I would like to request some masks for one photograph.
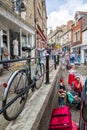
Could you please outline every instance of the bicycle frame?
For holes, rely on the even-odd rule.
[[[30,55],[28,56],[29,58],[30,59],[26,61],[27,66],[26,73],[28,80],[29,78],[28,83],[28,87],[25,87],[27,88],[22,91],[20,92],[22,93],[20,93],[12,100],[3,108],[0,109],[0,114],[1,114],[12,104],[20,97],[26,92],[28,91],[30,87],[32,87],[35,83],[33,80],[31,84],[31,70],[30,61],[31,63]],[[6,88],[5,89],[3,97],[3,103],[6,97],[7,92],[9,88],[8,85],[9,87],[10,82],[12,79],[12,77],[10,77],[13,75],[13,77],[17,72],[18,74],[19,70],[17,70],[13,73],[12,72],[12,75],[11,74],[8,80],[8,83]],[[17,59],[17,61],[18,61],[18,60]]]
[[[25,88],[27,89],[25,89],[20,93],[12,100],[7,104],[4,108],[0,109],[0,114],[3,113],[4,109],[5,110],[12,104],[20,97],[27,91],[30,90],[28,89],[34,85],[34,82],[33,82],[29,85],[30,86]]]
[[[34,76],[33,74],[32,80],[35,80],[35,77],[37,73],[37,68],[41,61],[41,59],[39,57],[34,71]]]
[[[28,80],[28,86],[21,91],[21,92],[17,94],[17,96],[8,103],[5,107],[0,109],[0,114],[1,114],[12,104],[20,97],[25,93],[29,91],[28,90],[32,87],[35,86],[36,79],[35,78],[35,77],[37,73],[37,68],[40,63],[41,63],[41,59],[39,57],[35,68],[34,74],[31,79],[31,61],[30,50],[28,53],[28,58],[29,58],[26,62],[26,77]],[[18,74],[19,70],[15,70],[17,71],[14,71],[14,73],[12,73],[12,75],[11,74],[8,80],[7,84],[7,88],[6,86],[3,96],[3,103],[5,101],[6,97],[9,87],[10,83],[12,79],[12,77],[11,76],[13,75],[13,77],[17,72]],[[18,61],[17,59],[16,61]]]
[[[36,64],[36,66],[34,70],[34,74],[31,78],[31,58],[30,60],[31,57],[29,52],[28,56],[29,60],[28,59],[26,63],[27,65],[27,74],[26,74],[28,78],[28,85],[30,85],[32,81],[35,82],[36,81],[35,77],[37,73],[37,70],[38,66],[41,62],[41,58],[38,58],[38,60]]]

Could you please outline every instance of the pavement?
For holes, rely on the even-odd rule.
[[[3,75],[0,77],[0,88],[2,88],[2,84],[3,82],[6,82],[9,76],[12,73],[12,70],[11,69],[9,71],[6,70],[3,72]],[[2,114],[0,115],[0,130],[5,130],[6,127],[9,125],[10,122],[4,119],[3,115]],[[54,69],[54,62],[53,61],[50,61],[50,70],[52,72],[53,69]],[[36,98],[38,95],[37,94],[40,90],[37,92],[38,91],[34,92],[34,96],[33,97],[35,97],[35,104],[37,99],[37,98]],[[29,107],[29,103],[26,104],[27,108],[25,109],[26,112],[26,114],[29,108],[31,108]],[[46,89],[43,90],[47,93],[47,90],[49,91],[48,89],[50,89],[50,84],[49,87],[46,87],[46,85],[45,86]],[[55,75],[55,71],[54,74],[53,73],[51,75],[50,81],[52,82],[52,77],[53,77],[53,75]],[[37,105],[43,104],[42,100],[40,100],[40,102],[37,102],[38,103]],[[44,96],[45,96],[45,94],[43,94],[42,98],[44,102]],[[22,114],[24,114],[23,116],[28,116],[28,114],[25,115],[22,111]],[[32,66],[32,68],[34,70],[34,66]],[[2,91],[0,91],[1,93],[0,95],[2,95]],[[32,103],[32,97],[30,103]],[[40,91],[39,96],[40,96],[40,94],[42,94]],[[46,93],[47,97],[49,96]],[[29,111],[30,112],[29,114],[31,113],[31,111]],[[41,107],[38,107],[38,109]],[[37,110],[36,110],[36,113],[37,113]],[[22,121],[21,123],[23,123]],[[8,129],[10,129],[10,127]],[[16,130],[15,128],[14,130]],[[35,114],[35,113],[32,113]],[[27,111],[26,110],[27,109]],[[21,118],[21,116],[20,117]],[[30,125],[30,126],[32,126]],[[36,96],[36,97],[35,97]],[[39,97],[38,97],[39,98]],[[39,99],[38,99],[39,100]],[[1,104],[1,103],[0,103]],[[31,106],[31,105],[30,106]],[[34,106],[35,107],[35,106]],[[31,109],[30,109],[31,110]],[[31,121],[32,121],[32,120]],[[25,121],[26,122],[26,121]],[[20,124],[20,123],[19,123]]]
[[[77,72],[80,76],[83,82],[85,82],[85,80],[87,77],[87,69],[85,65],[83,64],[79,64],[81,65],[77,65],[75,66],[76,74]],[[72,121],[73,119],[76,123],[77,121],[77,125],[78,124],[80,116],[80,111],[75,109],[71,109]],[[65,82],[66,87],[67,85],[68,87],[68,71],[65,70],[65,72],[64,70],[62,74]]]

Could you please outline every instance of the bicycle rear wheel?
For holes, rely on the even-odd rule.
[[[19,94],[24,90],[28,82],[27,82],[26,78],[26,74],[25,70],[17,70],[19,71],[15,71],[12,75],[8,81],[8,86],[7,86],[8,88],[6,93],[6,97],[3,102],[2,105],[3,108]],[[18,99],[14,101],[16,102],[14,102],[3,112],[3,116],[4,116],[6,120],[10,121],[16,119],[18,116],[22,111],[26,102],[27,96],[27,92],[25,93],[21,96],[17,98]]]
[[[44,80],[45,65],[42,63],[40,63],[37,68],[36,81],[36,85],[34,86],[38,89],[41,87]]]

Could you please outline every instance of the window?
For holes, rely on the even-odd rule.
[[[76,18],[75,20],[75,24],[77,27],[78,23],[78,18]]]
[[[12,0],[12,4],[13,4],[12,8],[15,12],[19,13],[20,11],[20,4],[22,7],[21,3],[25,0]]]
[[[76,31],[78,32],[75,32],[74,37],[74,42],[76,42],[80,40],[80,31]]]

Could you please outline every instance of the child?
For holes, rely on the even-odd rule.
[[[64,102],[66,94],[64,82],[63,78],[61,78],[60,81],[58,94],[58,102],[59,106],[61,106],[65,104]]]
[[[72,82],[73,83],[75,79],[75,75],[74,64],[71,64],[70,67],[68,79],[68,83],[71,87],[72,86]]]

